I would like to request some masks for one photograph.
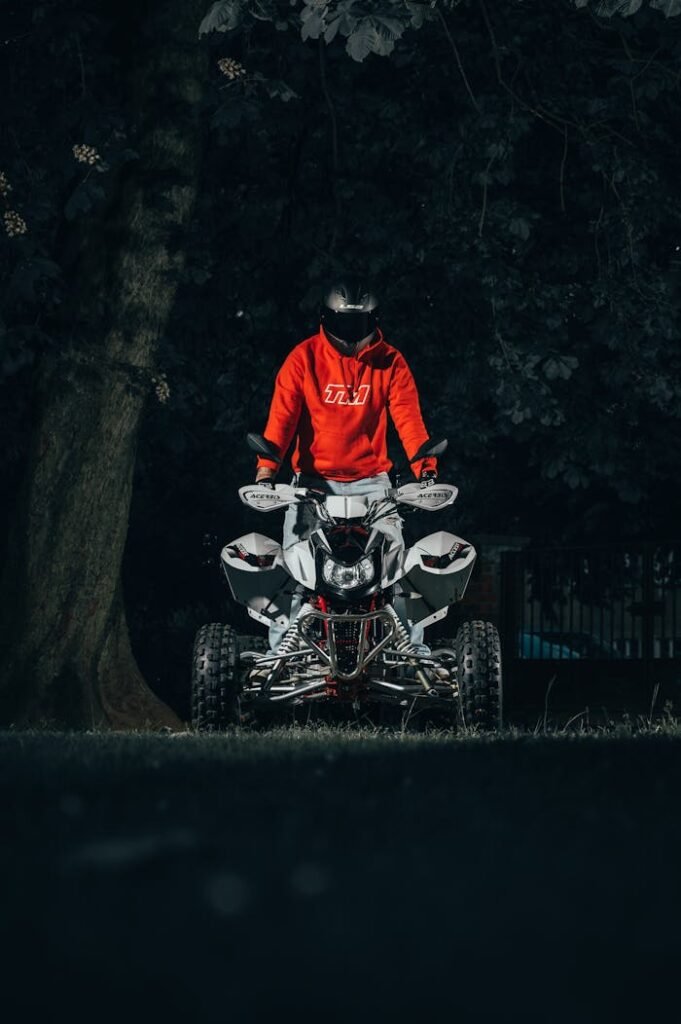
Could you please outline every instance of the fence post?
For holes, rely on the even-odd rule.
[[[521,552],[517,550],[506,550],[501,553],[501,574],[500,613],[499,617],[502,651],[506,659],[516,656],[517,650],[518,618],[518,606],[517,595],[520,585],[519,577],[522,570]]]
[[[646,679],[650,678],[654,653],[655,602],[654,598],[653,547],[649,544],[645,544],[643,548],[642,565],[642,591],[641,614],[641,652]]]

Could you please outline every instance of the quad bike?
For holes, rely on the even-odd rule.
[[[244,721],[268,720],[290,708],[348,709],[365,714],[390,705],[409,717],[420,710],[443,713],[451,723],[490,730],[500,727],[502,719],[501,651],[497,627],[486,621],[462,622],[454,639],[436,642],[429,654],[411,642],[405,622],[428,627],[446,618],[450,605],[462,599],[477,556],[472,544],[446,531],[434,532],[407,549],[380,529],[381,520],[406,509],[438,511],[454,503],[458,488],[438,481],[426,487],[414,482],[389,490],[385,498],[339,497],[291,485],[248,485],[239,489],[240,500],[255,510],[269,512],[304,502],[311,518],[309,535],[284,551],[279,543],[257,532],[244,535],[223,547],[220,559],[235,601],[245,605],[251,617],[268,628],[273,623],[286,629],[275,653],[268,653],[265,636],[239,636],[231,626],[218,623],[204,625],[197,633],[193,651],[192,725],[200,731],[218,731]],[[249,447],[280,463],[275,447],[260,435],[248,434]],[[444,452],[448,442],[426,442],[409,462]]]

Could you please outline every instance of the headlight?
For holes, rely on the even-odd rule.
[[[328,556],[323,562],[322,575],[325,582],[337,588],[345,590],[355,588],[371,582],[375,574],[372,558],[365,557],[353,565],[343,565]]]

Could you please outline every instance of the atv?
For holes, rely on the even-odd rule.
[[[453,725],[493,730],[502,723],[502,682],[500,641],[495,625],[486,621],[464,621],[453,638],[436,641],[431,649],[412,643],[407,625],[431,626],[446,618],[450,605],[462,599],[477,556],[472,544],[447,531],[432,532],[408,549],[381,530],[381,520],[407,510],[440,511],[455,502],[458,488],[438,481],[426,487],[414,482],[396,486],[377,500],[329,495],[291,484],[250,484],[239,489],[240,501],[258,512],[273,512],[304,502],[312,516],[308,535],[285,550],[275,541],[257,532],[241,536],[223,547],[220,559],[234,600],[246,607],[249,616],[266,628],[275,623],[286,630],[274,653],[269,652],[265,636],[240,636],[230,624],[214,623],[200,627],[194,643],[192,685],[192,726],[201,732],[215,732],[244,722],[275,721],[295,709],[330,711],[343,709],[364,718],[390,706],[405,720],[423,711],[442,716]],[[248,434],[250,448],[280,463],[275,446],[258,434]],[[409,461],[442,454],[448,444],[428,440]]]

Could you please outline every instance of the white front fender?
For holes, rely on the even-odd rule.
[[[403,586],[407,603],[407,614],[411,622],[436,621],[436,617],[443,617],[449,605],[461,600],[468,584],[476,558],[476,551],[472,545],[458,536],[445,531],[439,531],[421,539],[405,552]]]

